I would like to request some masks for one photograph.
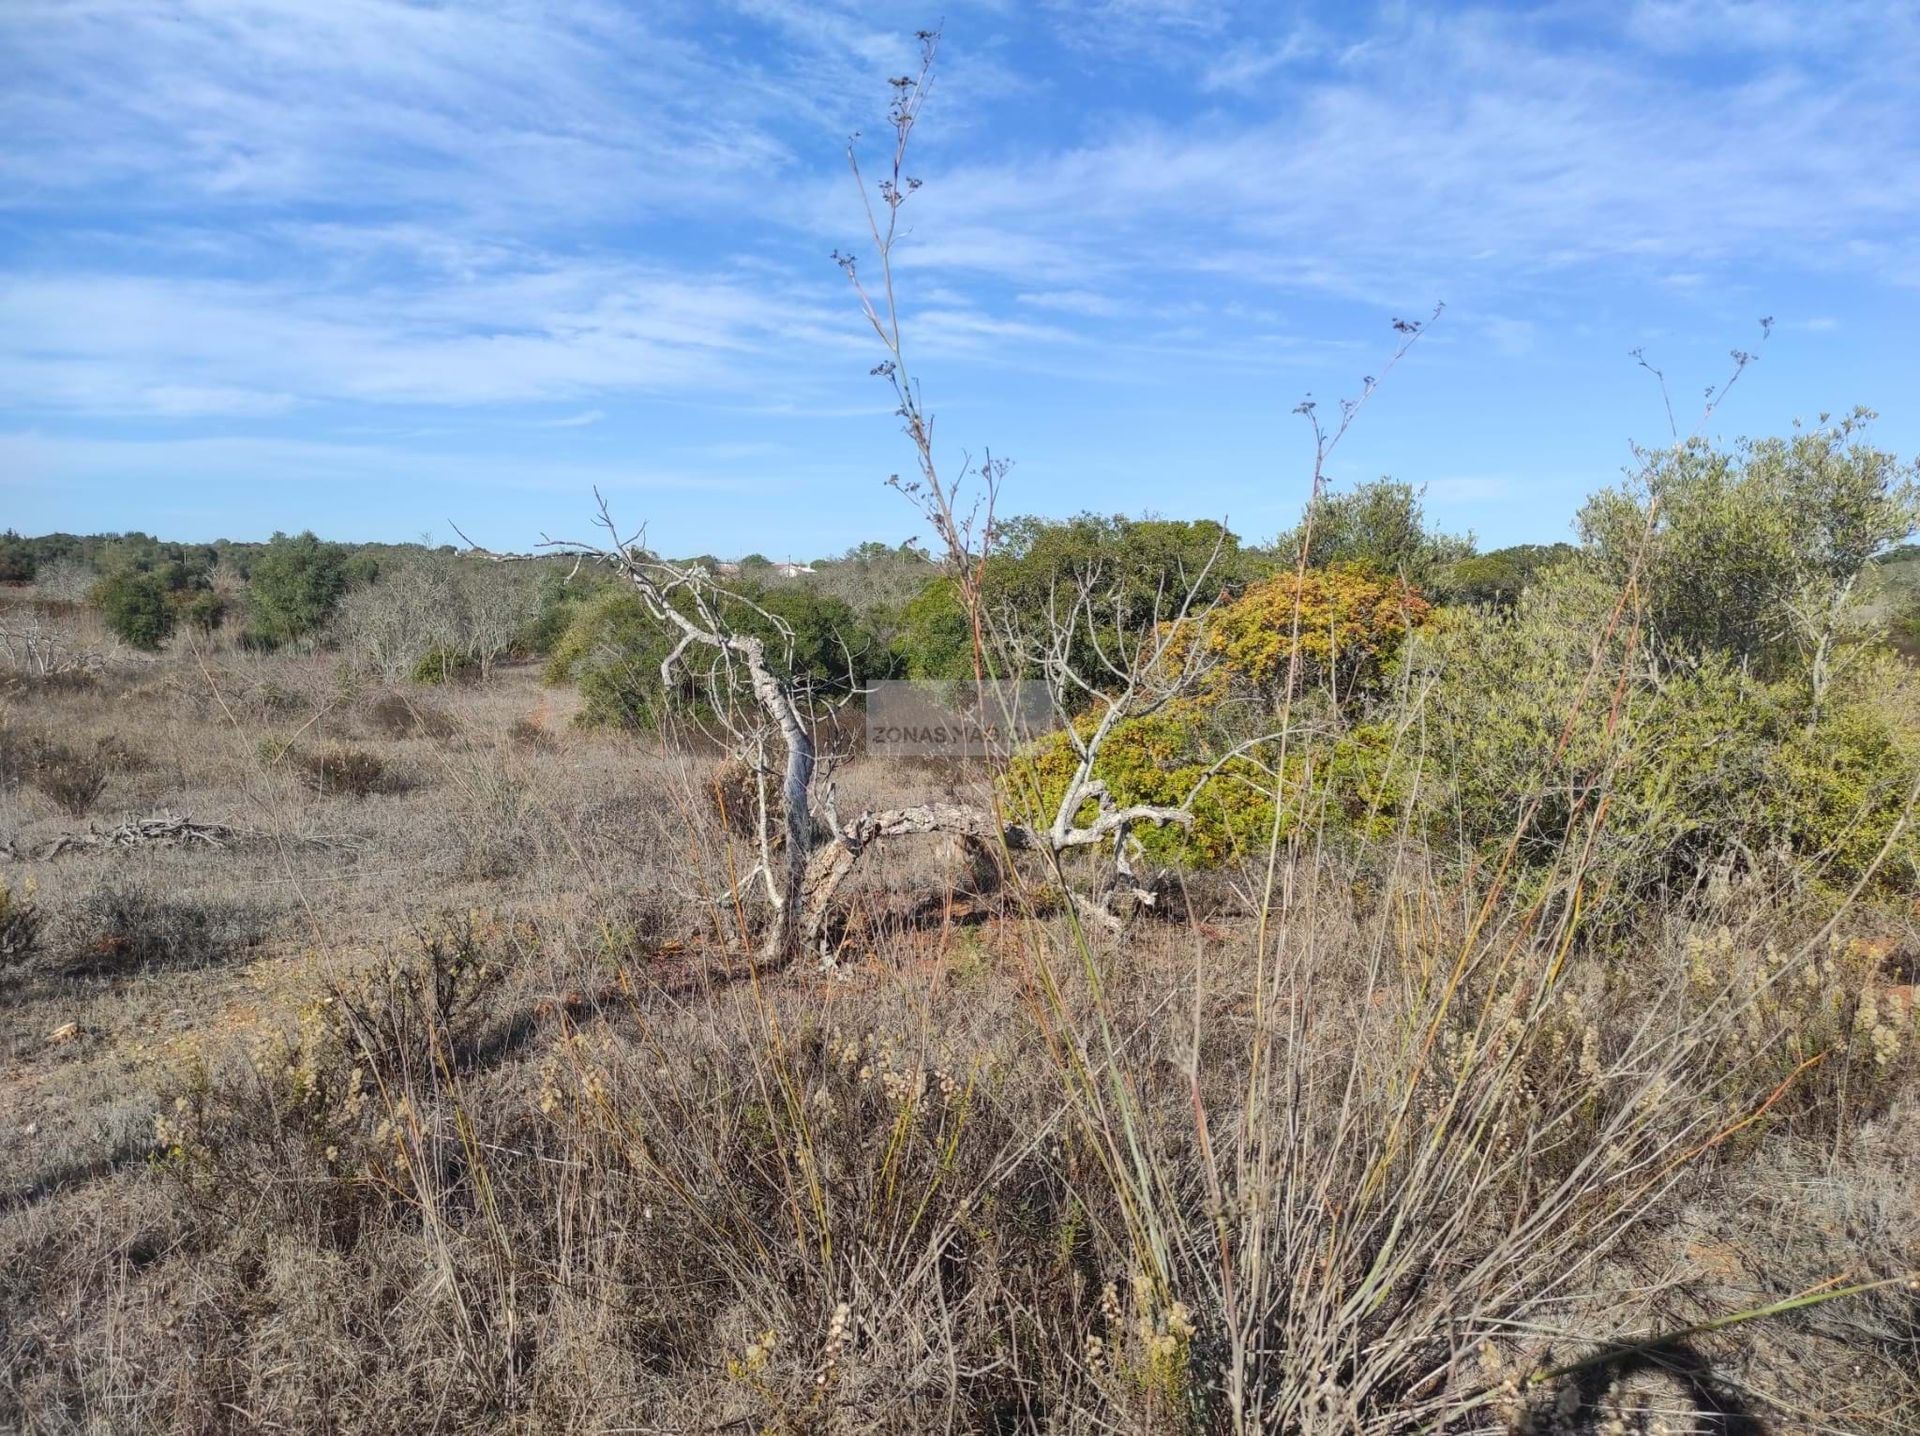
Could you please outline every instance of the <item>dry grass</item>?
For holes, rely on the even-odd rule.
[[[1094,935],[1048,904],[1042,873],[996,888],[965,853],[909,846],[865,871],[840,934],[837,970],[729,979],[752,909],[727,897],[749,859],[714,807],[714,760],[578,730],[525,669],[434,693],[365,691],[322,660],[180,653],[78,692],[14,694],[15,718],[84,752],[137,735],[140,765],[110,765],[99,803],[130,811],[166,806],[252,835],[229,852],[154,850],[30,863],[41,950],[0,988],[0,1425],[49,1430],[1401,1431],[1422,1429],[1906,1432],[1920,1409],[1920,1305],[1899,1282],[1770,1320],[1693,1330],[1803,1293],[1896,1278],[1920,1266],[1920,1220],[1904,1170],[1919,1135],[1909,920],[1861,911],[1840,925],[1756,880],[1645,918],[1609,953],[1569,948],[1558,925],[1519,902],[1478,910],[1479,887],[1405,841],[1335,858],[1304,838],[1236,881],[1189,888],[1180,920]],[[345,745],[412,780],[402,792],[318,790],[273,755]],[[948,795],[957,776],[859,763],[838,777],[845,806]],[[36,840],[72,821],[25,783],[0,788],[0,828]]]

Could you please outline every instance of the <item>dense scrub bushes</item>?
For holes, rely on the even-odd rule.
[[[1595,840],[1621,900],[1637,897],[1646,886],[1688,885],[1716,862],[1732,858],[1750,865],[1780,850],[1808,860],[1824,879],[1842,890],[1870,874],[1895,887],[1915,885],[1915,834],[1901,820],[1920,777],[1920,732],[1912,721],[1913,675],[1896,664],[1861,671],[1861,688],[1815,715],[1803,688],[1789,680],[1768,683],[1718,653],[1654,680],[1628,654],[1630,623],[1602,643],[1614,595],[1595,575],[1570,570],[1525,595],[1514,614],[1464,616],[1440,627],[1416,661],[1429,666],[1423,715],[1441,820],[1488,841],[1516,833],[1524,855],[1555,852],[1578,815],[1606,819]]]
[[[114,773],[134,771],[144,765],[141,755],[116,737],[102,738],[82,747],[62,740],[45,731],[11,723],[0,713],[0,789],[23,785],[40,793],[63,813],[77,817],[86,815],[100,799]]]
[[[1783,864],[1828,893],[1920,891],[1920,683],[1861,617],[1862,579],[1873,557],[1920,524],[1920,495],[1911,470],[1863,443],[1864,415],[1721,454],[1696,444],[1656,458],[1639,483],[1596,496],[1582,516],[1585,547],[1538,571],[1522,589],[1443,609],[1378,565],[1351,564],[1258,581],[1210,613],[1188,636],[1216,661],[1206,680],[1150,715],[1122,723],[1095,771],[1122,803],[1177,804],[1203,782],[1190,827],[1140,828],[1136,838],[1152,857],[1189,864],[1224,863],[1305,825],[1327,840],[1365,844],[1403,832],[1496,858],[1511,843],[1523,883],[1550,872],[1573,833],[1585,833],[1588,921],[1611,921],[1657,892],[1690,890],[1728,862],[1749,870]],[[1012,783],[1034,812],[1048,813],[1074,767],[1074,750],[1063,734],[1039,744],[1016,764]],[[1381,515],[1395,509],[1379,495],[1350,514],[1331,511],[1331,531],[1382,528],[1409,565],[1421,546]],[[1257,743],[1222,761],[1250,738],[1285,727],[1287,741]]]
[[[1357,832],[1379,836],[1393,827],[1413,771],[1385,707],[1386,686],[1402,647],[1433,618],[1433,607],[1404,581],[1352,566],[1272,576],[1212,611],[1194,630],[1175,634],[1164,661],[1176,666],[1189,662],[1188,645],[1205,649],[1205,675],[1195,687],[1152,713],[1120,721],[1105,746],[1095,772],[1119,804],[1179,805],[1197,791],[1191,825],[1139,828],[1137,841],[1158,860],[1205,866],[1238,860],[1303,821],[1316,821],[1330,802]],[[1016,760],[1007,779],[1008,794],[1022,814],[1045,822],[1064,793],[1079,756],[1063,732],[1044,740]],[[1290,681],[1304,697],[1298,715],[1321,739],[1314,744],[1259,741],[1282,706]],[[1275,792],[1285,795],[1285,816],[1275,819]]]

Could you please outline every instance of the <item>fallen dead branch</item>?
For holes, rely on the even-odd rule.
[[[37,845],[22,845],[16,838],[0,846],[0,854],[15,861],[46,861],[76,851],[122,850],[150,846],[228,848],[255,835],[223,824],[196,822],[164,812],[143,818],[130,819],[106,831],[92,825],[82,832],[64,834]]]

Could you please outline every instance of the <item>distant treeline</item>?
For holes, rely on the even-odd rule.
[[[45,598],[95,603],[116,635],[138,648],[155,649],[179,630],[229,630],[245,645],[332,644],[355,652],[388,675],[454,676],[511,654],[547,658],[555,681],[581,681],[595,716],[626,721],[661,700],[647,627],[629,595],[559,559],[506,566],[480,562],[451,545],[328,542],[311,533],[277,534],[267,542],[179,543],[143,533],[26,535],[0,534],[0,583],[32,583]],[[1149,612],[1156,592],[1181,576],[1206,570],[1208,600],[1298,564],[1304,542],[1310,567],[1351,564],[1400,578],[1437,602],[1509,605],[1538,572],[1575,552],[1570,544],[1524,545],[1479,554],[1471,537],[1430,530],[1417,489],[1384,479],[1322,500],[1307,523],[1264,544],[1248,544],[1216,522],[1085,513],[1064,519],[1021,516],[995,524],[985,582],[994,605],[1032,613],[1058,586],[1097,572],[1126,594],[1112,621],[1122,631]],[[886,676],[961,676],[970,668],[970,638],[954,590],[938,564],[917,546],[867,542],[795,569],[754,553],[730,563],[710,554],[687,556],[792,631],[793,663],[826,681],[859,682]]]
[[[665,705],[697,705],[698,693],[666,694],[657,675],[666,640],[622,586],[560,558],[498,565],[448,545],[328,542],[311,533],[276,534],[266,543],[177,543],[143,533],[27,536],[0,534],[0,582],[31,583],[46,598],[95,604],[117,636],[138,648],[155,649],[180,630],[224,631],[246,646],[269,649],[289,644],[338,647],[388,678],[408,676],[442,682],[511,656],[545,659],[551,680],[580,684],[593,719],[644,724]],[[1385,478],[1319,499],[1292,529],[1252,544],[1213,521],[1084,513],[1064,519],[1022,516],[996,522],[982,579],[987,605],[997,613],[1032,619],[1058,594],[1094,575],[1108,597],[1110,637],[1138,632],[1168,590],[1204,573],[1197,597],[1204,602],[1227,599],[1304,561],[1314,571],[1347,568],[1404,584],[1431,605],[1507,610],[1543,575],[1577,560],[1593,543],[1521,544],[1480,553],[1473,537],[1432,528],[1417,488]],[[681,561],[705,566],[741,599],[741,623],[777,625],[794,670],[824,685],[858,684],[884,677],[951,678],[971,673],[972,633],[956,587],[941,565],[911,541],[896,546],[868,541],[795,570],[755,553],[730,563],[705,553]],[[1920,545],[1906,544],[1880,554],[1876,568],[1891,575],[1885,628],[1898,645],[1920,648]]]

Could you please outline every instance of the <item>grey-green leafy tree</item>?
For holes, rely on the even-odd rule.
[[[1638,568],[1650,648],[1656,662],[1668,668],[1693,667],[1707,654],[1721,654],[1766,677],[1802,677],[1816,722],[1843,655],[1861,579],[1872,559],[1920,528],[1920,490],[1915,467],[1865,441],[1872,414],[1859,409],[1841,419],[1779,438],[1742,442],[1726,452],[1694,440],[1649,464],[1641,478],[1593,497],[1578,518],[1589,553],[1608,577],[1623,584]]]

